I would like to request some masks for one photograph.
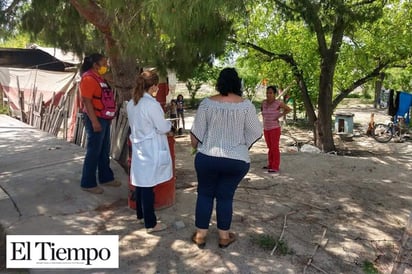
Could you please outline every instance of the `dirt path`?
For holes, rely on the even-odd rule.
[[[337,138],[336,142],[339,150],[344,152],[345,156],[339,156],[331,154],[313,154],[290,151],[291,136],[305,142],[310,140],[311,132],[285,126],[281,142],[282,156],[281,174],[273,176],[265,173],[261,168],[266,162],[266,146],[262,139],[251,149],[252,159],[251,169],[236,193],[234,206],[235,212],[233,230],[239,233],[240,239],[232,248],[226,251],[219,250],[215,247],[216,237],[214,221],[211,230],[211,239],[207,249],[202,251],[194,249],[191,253],[197,266],[192,269],[199,273],[301,273],[322,235],[326,231],[322,247],[318,249],[313,259],[313,264],[329,273],[362,273],[366,269],[375,267],[384,274],[390,272],[393,260],[397,253],[399,240],[408,215],[412,207],[412,149],[411,142],[380,144],[371,138],[364,135],[372,109],[361,105],[354,105],[349,108],[340,110],[353,112],[356,126],[353,141],[345,142]],[[196,179],[189,147],[189,137],[177,138],[177,180],[178,196],[176,213],[181,216],[187,216],[185,222],[193,225],[193,214]],[[288,215],[281,251],[270,257],[270,251],[262,248],[266,244],[273,248],[271,241],[278,239],[283,229],[285,215]],[[384,121],[386,117],[383,110],[375,114],[376,121]],[[306,273],[320,273],[312,267],[309,267]],[[409,261],[407,273],[412,273],[412,266]],[[190,229],[185,236],[187,240]]]

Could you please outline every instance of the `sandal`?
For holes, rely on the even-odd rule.
[[[219,242],[219,247],[222,248],[226,248],[231,244],[236,241],[236,235],[234,233],[230,232],[229,233],[229,238],[227,239],[221,239],[220,237]]]
[[[205,238],[207,237],[197,237],[197,232],[194,232],[191,238],[192,242],[196,244],[199,247],[197,248],[203,249],[205,247],[206,243]]]
[[[166,225],[162,223],[157,223],[155,227],[151,228],[148,228],[146,229],[147,233],[154,233],[162,231],[167,229],[168,228],[167,225]]]

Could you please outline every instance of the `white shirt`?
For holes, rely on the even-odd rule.
[[[210,156],[241,160],[250,164],[250,159],[248,151],[253,144],[262,137],[262,126],[257,116],[255,106],[248,100],[238,103],[220,102],[205,98],[199,105],[191,131],[191,133],[199,142],[197,151]]]
[[[130,140],[132,143],[131,180],[131,185],[142,187],[151,187],[167,181],[172,178],[172,161],[166,134],[171,128],[171,123],[164,118],[164,113],[159,103],[149,94],[145,93],[136,106],[133,100],[130,100],[127,105],[127,109],[128,119],[131,130]]]

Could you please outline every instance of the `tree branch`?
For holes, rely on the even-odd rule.
[[[330,52],[334,54],[334,62],[335,64],[338,57],[336,54],[341,46],[346,23],[343,18],[342,15],[337,15],[336,23],[335,24],[333,29],[331,43],[330,48]]]
[[[77,10],[79,14],[89,22],[95,26],[98,30],[106,35],[111,35],[111,30],[110,25],[111,21],[109,17],[105,12],[104,9],[99,6],[96,2],[92,0],[88,0],[87,2],[83,1],[75,0],[70,0],[71,5]]]
[[[326,41],[325,34],[317,9],[313,3],[313,2],[309,0],[305,0],[305,2],[304,6],[307,7],[307,10],[302,10],[301,13],[302,18],[306,21],[307,24],[312,25],[317,38],[318,43],[321,56],[325,56],[324,55],[327,51],[327,45]]]
[[[301,92],[302,97],[309,120],[309,122],[313,124],[317,119],[313,105],[310,98],[306,84],[304,78],[302,70],[300,70],[298,65],[292,55],[286,54],[279,54],[271,52],[261,47],[249,42],[241,42],[229,37],[228,41],[237,44],[244,46],[248,48],[251,48],[269,57],[269,61],[278,60],[282,60],[289,64],[292,70],[293,74]]]
[[[271,52],[259,46],[249,42],[242,42],[232,38],[229,38],[228,41],[233,43],[236,44],[244,46],[248,48],[251,48],[269,57],[271,59],[268,61],[279,60],[283,60],[290,64],[296,65],[292,56],[287,54],[279,54]]]
[[[363,0],[365,1],[361,1],[357,3],[355,3],[352,5],[350,6],[352,7],[356,7],[364,5],[371,4],[377,1],[378,0]]]
[[[379,64],[373,71],[361,78],[353,82],[350,86],[343,90],[341,90],[339,95],[333,100],[332,104],[332,108],[335,109],[340,102],[350,94],[353,90],[372,79],[373,78],[378,77],[381,72],[381,71],[389,65],[389,62],[382,62],[384,63],[379,63]]]
[[[22,0],[13,0],[12,4],[11,2],[10,5],[4,10],[4,14],[6,15],[7,18],[7,15],[12,13],[16,7]]]

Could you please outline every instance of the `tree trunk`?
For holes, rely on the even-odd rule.
[[[374,102],[374,107],[375,109],[379,107],[380,102],[382,98],[379,97],[381,97],[381,93],[384,77],[384,73],[381,73],[377,79],[376,78],[375,85]]]
[[[131,99],[131,92],[135,86],[135,82],[137,73],[138,72],[135,59],[124,56],[117,42],[113,36],[111,27],[112,19],[106,14],[105,10],[101,7],[93,0],[88,0],[84,1],[78,0],[70,0],[70,4],[77,10],[79,14],[98,29],[103,35],[105,42],[105,47],[106,53],[109,58],[111,69],[111,73],[104,76],[115,89],[118,95],[116,99],[118,106],[121,106],[123,102]],[[120,157],[119,162],[123,167],[127,167],[128,147],[129,146],[123,145],[123,150]]]
[[[321,66],[321,71],[319,87],[318,108],[318,119],[315,124],[315,134],[317,137],[315,141],[316,146],[325,152],[333,151],[335,149],[332,131],[332,114],[333,110],[332,105],[333,79],[334,66],[332,62],[330,62],[328,58],[323,58]]]
[[[98,29],[103,35],[105,42],[105,49],[110,61],[112,72],[112,79],[110,79],[110,74],[108,80],[118,92],[119,97],[118,102],[120,105],[123,101],[131,99],[131,92],[134,86],[137,72],[136,63],[133,58],[127,58],[127,56],[123,56],[120,48],[117,42],[112,35],[111,25],[112,20],[106,13],[104,9],[97,5],[95,1],[90,0],[86,1],[74,0],[70,0],[71,5],[77,10],[79,14]]]
[[[293,121],[297,121],[297,107],[296,98],[293,98]]]

